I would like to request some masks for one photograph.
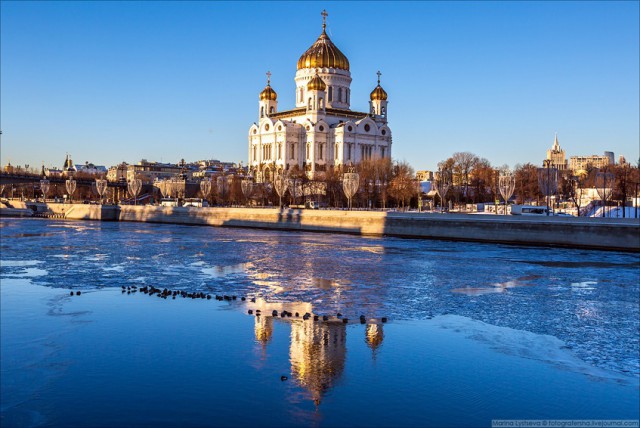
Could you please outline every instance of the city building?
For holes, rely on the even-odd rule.
[[[563,151],[560,146],[558,142],[557,132],[552,147],[548,151],[547,149],[546,160],[550,161],[550,167],[556,168],[561,171],[567,170],[567,162],[564,149]]]
[[[152,183],[157,179],[171,178],[183,173],[185,167],[175,164],[154,162],[150,162],[143,158],[139,163],[135,164],[127,165],[126,180],[128,181],[134,179],[141,179],[143,184],[148,184]]]
[[[304,170],[309,178],[334,166],[355,164],[365,160],[391,157],[392,135],[388,125],[387,94],[380,84],[380,72],[378,72],[378,83],[371,93],[368,112],[357,112],[350,109],[351,98],[350,85],[352,81],[349,60],[333,43],[325,32],[327,12],[322,11],[323,21],[321,34],[312,46],[299,57],[295,79],[295,108],[283,111],[278,110],[277,94],[270,84],[270,73],[267,73],[267,85],[259,96],[258,122],[249,127],[248,141],[249,167],[257,182],[272,179],[274,172],[282,172],[294,167]]]
[[[78,173],[84,173],[84,174],[101,176],[108,173],[108,169],[104,166],[99,165],[95,165],[87,161],[85,164],[79,164],[75,165],[75,168]]]
[[[127,175],[128,163],[123,162],[118,165],[110,167],[108,170],[106,177],[107,180],[112,182],[125,181],[127,180]]]
[[[604,152],[604,155],[578,156],[572,156],[569,160],[569,169],[575,174],[581,174],[586,173],[589,168],[604,168],[610,165],[614,165],[615,163],[614,152]]]
[[[416,179],[419,181],[432,181],[434,180],[434,176],[433,171],[423,170],[421,170],[416,172]]]

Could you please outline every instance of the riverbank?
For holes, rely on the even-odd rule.
[[[640,252],[640,220],[634,219],[516,216],[505,216],[403,212],[281,209],[273,208],[208,208],[186,207],[88,205],[80,204],[31,203],[19,208],[31,208],[37,216],[75,220],[121,221],[252,228],[295,231],[305,231],[354,234],[370,236],[388,236],[482,242],[491,242],[523,245],[554,246]],[[2,215],[10,214],[3,210]]]

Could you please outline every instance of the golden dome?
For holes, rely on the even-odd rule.
[[[379,71],[377,72],[378,78],[378,83],[376,87],[370,94],[370,99],[371,101],[380,100],[387,100],[387,94],[385,90],[380,86],[380,77],[382,73]]]
[[[327,15],[323,10],[323,29],[321,34],[314,44],[299,58],[297,65],[298,70],[305,68],[333,68],[349,70],[349,62],[346,56],[334,45],[325,32],[326,24],[325,20]]]
[[[316,72],[316,75],[308,82],[307,86],[307,90],[316,90],[325,91],[326,89],[326,85]]]
[[[371,92],[370,97],[371,101],[378,100],[387,100],[387,94],[385,90],[378,84],[378,86]]]
[[[264,90],[260,93],[260,100],[270,100],[275,101],[277,98],[277,94],[271,87],[268,83]]]

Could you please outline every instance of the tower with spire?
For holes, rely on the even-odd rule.
[[[293,167],[304,170],[310,180],[332,167],[339,167],[364,161],[391,157],[391,131],[387,123],[387,94],[380,84],[380,72],[378,72],[378,83],[370,95],[369,112],[351,111],[351,77],[349,60],[332,41],[327,34],[327,12],[322,10],[322,30],[320,36],[298,59],[295,77],[295,108],[278,112],[276,91],[270,85],[271,74],[267,72],[267,85],[259,96],[259,119],[249,129],[248,141],[249,167],[252,175],[260,180],[273,180],[276,174],[284,174]]]
[[[561,171],[566,170],[568,166],[565,154],[565,151],[561,149],[558,141],[557,132],[555,135],[554,142],[551,149],[547,150],[546,160],[551,160],[551,167],[554,167]]]

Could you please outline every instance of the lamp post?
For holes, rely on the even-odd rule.
[[[44,202],[46,203],[46,197],[50,189],[50,181],[46,179],[42,179],[44,180],[40,180],[40,188],[43,195]]]
[[[245,197],[247,201],[247,207],[249,204],[249,200],[253,192],[254,185],[253,180],[249,177],[245,177],[241,182],[241,187],[243,194]]]
[[[613,188],[613,185],[615,178],[613,174],[609,172],[600,171],[596,173],[596,190],[600,198],[603,202],[603,208],[602,217],[606,217],[606,202],[607,198],[611,196],[611,192]]]
[[[508,201],[512,195],[514,191],[515,187],[515,176],[511,174],[512,173],[508,171],[500,175],[499,180],[499,189],[502,196],[505,201],[505,207],[504,214],[507,215],[507,207]]]
[[[132,179],[128,181],[128,191],[130,195],[134,198],[134,205],[137,205],[137,197],[140,191],[142,186],[142,182],[141,179]]]
[[[367,182],[368,203],[368,209],[371,210],[372,208],[372,195],[374,191],[374,183],[372,179],[369,179]]]
[[[444,212],[444,206],[446,201],[445,198],[451,184],[451,179],[450,175],[447,171],[439,170],[438,172],[438,176],[435,181],[436,191],[441,200],[441,212]]]
[[[103,196],[107,188],[107,180],[103,179],[96,179],[96,190],[100,197],[100,201],[102,205],[103,203]]]
[[[212,187],[212,183],[210,179],[204,178],[200,181],[200,189],[203,196],[203,199],[206,200],[210,192]]]
[[[222,175],[221,175],[216,178],[216,185],[217,191],[220,196],[220,197],[224,206],[225,195],[227,187],[227,182],[226,178]]]
[[[76,181],[73,179],[67,179],[65,182],[65,184],[67,192],[69,195],[70,202],[72,202],[72,196],[76,189]]]
[[[279,207],[282,208],[282,197],[286,192],[288,185],[288,180],[285,180],[285,179],[282,174],[278,174],[274,179],[274,188],[279,197]]]
[[[355,172],[353,167],[349,167],[349,172],[343,174],[343,181],[342,179],[343,190],[348,200],[348,209],[351,210],[352,206],[352,200],[353,196],[357,193],[359,186],[359,174]]]
[[[550,197],[556,193],[557,189],[557,168],[551,166],[551,160],[546,158],[543,162],[544,168],[537,168],[538,178],[538,182],[541,192],[545,195],[546,199],[547,209],[547,217],[549,214]]]

